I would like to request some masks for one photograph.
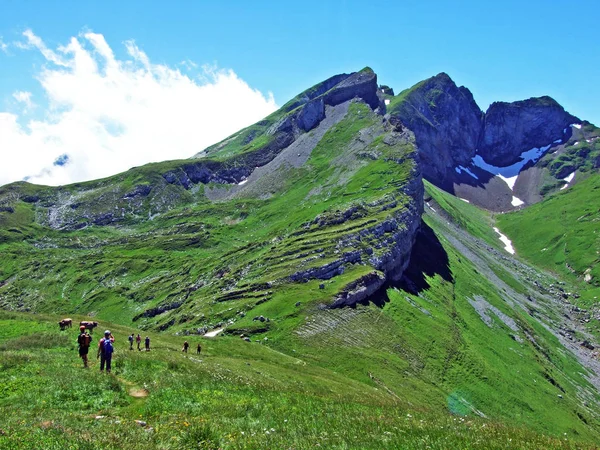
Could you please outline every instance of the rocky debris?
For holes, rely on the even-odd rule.
[[[253,321],[267,322],[267,323],[271,321],[271,319],[269,318],[267,318],[262,315],[261,315],[253,318]]]
[[[492,103],[485,114],[481,141],[479,145],[478,151],[487,163],[497,166],[507,166],[517,162],[522,152],[535,147],[539,148],[564,137],[564,129],[569,130],[569,124],[582,122],[568,113],[553,99],[547,96],[509,103],[503,102]]]
[[[590,350],[594,350],[595,348],[595,346],[587,340],[585,340],[580,343],[581,346],[586,348]]]
[[[295,303],[295,306],[298,307],[301,305],[301,301],[300,303],[299,301]]]
[[[250,338],[248,337],[244,337],[243,340],[247,342],[251,342]]]
[[[140,426],[142,427],[146,427],[147,426],[147,422],[146,422],[142,420],[135,420],[135,423]]]
[[[107,225],[111,224],[120,220],[120,219],[116,217],[113,213],[104,213],[97,216],[92,219],[92,223],[95,225],[104,226],[102,225]]]
[[[9,206],[0,206],[0,212],[3,212],[14,213],[14,208],[13,208]]]

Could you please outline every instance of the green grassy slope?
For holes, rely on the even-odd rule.
[[[581,298],[588,306],[597,303],[597,299],[600,294],[600,222],[600,175],[594,174],[577,183],[567,190],[561,191],[542,202],[520,211],[499,216],[498,221],[501,228],[512,240],[517,252],[537,264],[570,279],[579,284],[581,291]]]
[[[371,247],[374,258],[386,251],[368,229],[402,215],[413,204],[413,199],[402,191],[415,174],[414,147],[408,138],[384,143],[385,131],[378,116],[362,103],[353,103],[345,119],[330,129],[312,152],[305,166],[299,168],[281,167],[283,183],[269,198],[244,197],[226,202],[211,202],[199,191],[168,185],[182,200],[164,213],[144,217],[139,214],[113,226],[90,226],[80,230],[58,230],[45,226],[45,217],[52,215],[54,200],[29,204],[23,197],[10,203],[12,211],[0,212],[2,263],[0,267],[0,302],[3,308],[89,313],[106,320],[128,323],[135,317],[140,325],[194,329],[237,319],[252,328],[251,317],[243,318],[237,312],[246,312],[270,299],[285,298],[295,287],[288,277],[297,272],[325,265],[356,249],[348,240],[363,230],[362,249]],[[95,208],[105,208],[114,197],[105,195],[103,190],[123,193],[154,177],[166,168],[153,165],[85,185],[85,195],[94,196]],[[308,283],[298,297],[286,301],[331,302],[334,295],[350,282],[373,271],[369,265],[350,265],[343,275],[328,282],[325,289],[318,289],[319,283]],[[79,185],[53,189],[23,185],[24,189],[35,190],[37,197],[50,199],[78,191]],[[140,317],[144,312],[162,306],[173,310],[156,317]],[[369,144],[361,144],[364,129],[373,130],[374,138]],[[15,185],[4,188],[5,199],[21,187]]]
[[[376,377],[365,383],[350,380],[342,374],[321,368],[302,357],[285,355],[257,343],[246,343],[238,338],[190,339],[193,348],[199,339],[203,347],[201,355],[180,353],[182,339],[162,334],[152,334],[151,352],[128,351],[125,339],[135,329],[110,324],[117,339],[113,374],[99,374],[97,361],[92,361],[90,369],[82,369],[74,344],[76,331],[55,332],[55,317],[0,312],[0,373],[2,377],[0,403],[0,448],[89,449],[119,448],[130,449],[170,448],[175,449],[204,448],[312,448],[316,446],[333,448],[576,448],[572,441],[562,438],[551,438],[522,428],[476,417],[451,416],[413,405],[383,386]],[[592,448],[578,443],[577,448]]]

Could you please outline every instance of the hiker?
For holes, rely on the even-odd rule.
[[[200,354],[201,352],[201,345],[202,344],[198,343],[197,348],[197,354]]]
[[[147,336],[146,335],[145,342],[145,349],[146,351],[150,351],[150,338]]]
[[[138,351],[141,351],[141,337],[139,333],[138,334],[136,338],[137,346]]]
[[[114,338],[109,330],[105,330],[104,336],[100,341],[98,347],[97,357],[100,357],[101,360],[100,371],[104,371],[104,368],[106,364],[106,372],[110,373],[111,369],[111,365],[112,355],[114,348],[113,344],[115,339]]]
[[[83,361],[84,367],[87,368],[88,366],[88,355],[90,343],[92,342],[92,338],[87,331],[85,326],[80,326],[80,333],[78,337],[77,342],[79,346],[79,354]]]
[[[130,345],[130,350],[133,350],[134,334],[133,332],[128,338]]]
[[[186,340],[183,345],[182,352],[186,353],[188,352],[189,344]]]

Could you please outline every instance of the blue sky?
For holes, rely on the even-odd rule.
[[[600,125],[600,91],[599,86],[600,44],[597,32],[600,2],[585,0],[574,2],[545,0],[488,2],[476,1],[406,1],[384,2],[306,0],[302,2],[165,2],[133,1],[123,2],[15,1],[3,2],[0,17],[0,113],[12,114],[22,136],[31,131],[31,120],[52,121],[60,109],[81,109],[76,102],[80,95],[68,92],[70,84],[84,91],[94,84],[79,83],[74,68],[67,78],[64,66],[54,64],[41,48],[60,54],[59,46],[67,46],[75,37],[93,58],[98,52],[93,40],[82,37],[87,34],[101,35],[117,61],[129,61],[141,68],[145,64],[132,45],[146,56],[154,67],[147,72],[155,78],[160,67],[182,72],[197,88],[205,82],[215,87],[215,95],[198,94],[198,101],[213,110],[208,101],[225,101],[230,111],[236,108],[235,99],[227,96],[228,91],[248,95],[247,109],[241,108],[239,120],[230,122],[239,128],[312,85],[336,73],[356,71],[368,65],[378,73],[380,83],[391,85],[396,92],[444,70],[458,83],[468,87],[483,110],[494,100],[510,101],[549,94],[574,115]],[[181,81],[180,98],[195,98],[187,80],[182,80],[175,74],[153,89],[156,107],[178,109],[178,104],[163,100],[170,95],[165,88]],[[110,117],[107,109],[100,120],[111,125],[103,148],[109,148],[119,126],[129,130],[127,117]],[[180,144],[154,137],[163,145],[152,154],[151,160],[186,156],[174,150]],[[71,164],[52,165],[63,154],[57,145],[47,152],[41,172],[64,170]],[[211,143],[201,140],[199,134],[213,140],[225,137],[203,132],[201,126],[189,140],[194,146],[180,149],[189,153]],[[32,171],[31,180],[53,184],[73,181],[78,167],[73,165],[71,173],[60,178],[39,178]],[[61,141],[54,128],[38,139]],[[121,153],[126,142],[138,146],[134,135],[121,139]],[[183,112],[203,117],[201,110],[183,108]],[[84,170],[79,179],[98,175]],[[137,165],[141,160],[133,158],[125,162]],[[174,122],[166,128],[179,131]],[[64,154],[71,156],[73,142]],[[137,76],[132,68],[125,75]],[[184,126],[198,129],[191,121]],[[58,109],[48,109],[49,104],[58,105]],[[224,129],[220,133],[231,133],[236,130]],[[7,149],[0,148],[3,160]],[[88,99],[90,106],[99,99]],[[30,29],[29,39],[22,34]],[[81,152],[79,161],[88,156]]]

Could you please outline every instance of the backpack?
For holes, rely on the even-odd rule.
[[[79,337],[79,342],[80,346],[85,347],[89,347],[90,344],[92,339],[90,335],[88,334],[81,334]]]
[[[112,343],[110,339],[105,339],[103,345],[103,353],[107,356],[112,354],[114,350],[113,344]]]

